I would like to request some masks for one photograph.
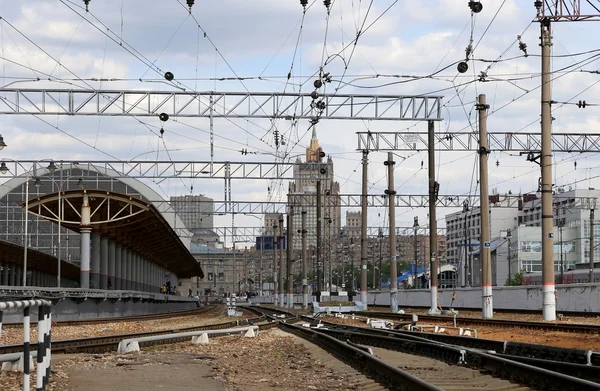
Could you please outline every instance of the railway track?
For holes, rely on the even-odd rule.
[[[600,368],[590,365],[513,355],[492,353],[481,349],[429,340],[413,334],[427,334],[421,333],[404,334],[390,330],[379,330],[345,325],[327,324],[327,328],[311,329],[284,324],[281,327],[312,341],[320,339],[316,335],[322,334],[363,350],[363,345],[374,347],[374,353],[393,367],[399,367],[420,378],[430,387],[449,390],[493,389],[502,390],[600,390],[600,384],[596,383],[600,378]],[[396,375],[396,381],[407,389],[437,389],[435,388],[419,388],[424,385],[408,384],[412,381],[410,377]],[[330,346],[330,352],[344,359],[343,348]],[[388,386],[395,384],[384,376],[379,381]],[[270,314],[284,313],[283,311],[268,309]],[[545,347],[540,347],[536,350],[541,354]],[[308,316],[302,318],[316,321]],[[564,357],[570,356],[563,352]],[[502,341],[489,341],[496,343]]]
[[[190,310],[178,311],[174,311],[155,314],[141,315],[125,317],[105,318],[101,318],[82,320],[56,321],[52,320],[54,325],[63,326],[72,326],[89,325],[110,323],[115,322],[115,323],[137,321],[158,320],[179,317],[199,315],[209,311],[215,308],[215,305],[210,305]],[[21,328],[23,327],[22,323],[3,323],[2,328]],[[30,324],[32,328],[37,327],[37,323]]]
[[[138,333],[134,333],[66,340],[53,340],[51,344],[51,349],[53,354],[59,353],[101,353],[109,351],[116,351],[119,343],[124,339],[153,336],[194,331],[214,329],[222,329],[251,324],[255,324],[264,321],[264,317],[259,317],[222,323],[218,324],[180,328]],[[13,344],[0,346],[0,354],[17,353],[23,351],[23,344]],[[174,339],[164,340],[164,343],[178,342],[180,340]],[[31,351],[37,350],[37,343],[31,343]],[[258,325],[264,328],[273,327],[273,325]]]
[[[600,334],[600,325],[576,324],[537,322],[519,321],[492,319],[480,319],[474,318],[456,317],[456,326],[477,325],[495,327],[502,327],[506,328],[510,327],[561,332],[590,333]],[[401,320],[405,321],[413,319],[411,314],[400,314],[388,312],[366,311],[355,312],[356,315],[374,318],[378,318],[392,320]],[[452,322],[455,318],[447,316],[427,315],[419,315],[419,321],[446,322]]]
[[[512,309],[504,309],[494,308],[494,312],[498,313],[524,314],[529,315],[536,314],[540,314],[540,310]],[[567,311],[556,311],[565,316],[590,317],[600,317],[600,312]],[[427,311],[432,307],[428,306],[412,306],[410,307],[400,307],[407,312],[414,312],[413,310],[423,311]],[[467,307],[451,307],[455,310],[459,311],[468,311],[481,312],[481,308]],[[369,308],[374,308],[382,310],[384,309],[388,309],[391,307],[389,305],[369,304]]]

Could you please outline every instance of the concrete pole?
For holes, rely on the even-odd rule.
[[[115,288],[115,270],[116,252],[115,243],[113,240],[109,240],[108,243],[108,279],[107,279],[110,283],[107,289],[114,290]]]
[[[594,216],[595,212],[594,209],[590,209],[590,249],[589,253],[590,257],[589,266],[589,283],[594,283],[594,246],[595,248],[594,241]]]
[[[283,214],[279,214],[279,236],[280,240],[279,251],[279,260],[280,264],[279,273],[279,282],[280,280],[279,288],[280,286],[279,293],[279,300],[280,298],[279,305],[281,307],[285,307],[285,270],[284,249],[284,242],[283,229],[284,225]]]
[[[263,295],[263,267],[264,247],[264,233],[261,237],[260,259],[259,264],[259,296],[262,297]]]
[[[294,240],[294,227],[293,220],[294,210],[294,206],[290,204],[289,210],[287,226],[287,232],[288,236],[287,245],[287,260],[288,282],[288,307],[293,309],[293,298],[294,276],[293,272],[294,252],[293,246]]]
[[[394,188],[394,167],[393,153],[389,151],[387,161],[383,164],[387,165],[388,171],[388,189],[385,193],[388,195],[389,209],[389,225],[390,247],[390,272],[391,278],[390,301],[390,308],[392,312],[398,312],[397,289],[398,291],[397,281],[397,270],[396,247],[395,220],[395,196],[396,192]]]
[[[114,247],[115,249],[115,258],[114,272],[113,289],[116,290],[120,290],[121,288],[121,281],[122,277],[121,270],[122,258],[122,254],[121,245],[115,243]]]
[[[360,289],[360,299],[363,305],[363,309],[367,311],[367,234],[367,209],[368,167],[368,151],[363,149],[362,156],[362,184],[361,207],[361,237],[360,241],[361,249],[361,266]]]
[[[106,290],[107,288],[109,258],[108,249],[108,241],[109,241],[107,237],[101,237],[100,242],[100,289]]]
[[[433,315],[440,314],[437,303],[438,293],[438,285],[437,230],[436,202],[437,196],[437,190],[438,184],[435,177],[435,125],[433,121],[428,121],[428,163],[429,185],[429,233],[430,249],[430,279],[431,301],[431,305],[428,313]]]
[[[278,226],[275,224],[273,227],[273,263],[273,267],[272,274],[274,287],[273,296],[274,303],[276,306],[279,298],[278,289],[278,274],[277,251],[277,245],[279,241],[277,234],[277,230]]]
[[[306,223],[307,211],[302,210],[301,215],[301,224],[302,246],[302,280],[303,302],[303,308],[306,309],[308,308],[308,290],[307,267],[307,259],[308,255],[307,250],[307,236]]]
[[[236,271],[236,248],[235,243],[234,241],[232,246],[233,252],[232,250],[233,254],[232,265],[233,269],[232,276],[232,288],[231,295],[233,298],[233,295],[236,291],[236,287],[237,283],[236,278],[237,280]]]
[[[90,237],[92,229],[91,228],[91,220],[90,213],[89,198],[87,194],[84,194],[81,210],[81,219],[80,232],[81,236],[80,253],[81,260],[80,265],[80,287],[83,289],[90,289],[90,254],[91,248]]]
[[[542,222],[542,250],[543,320],[556,320],[555,285],[553,243],[553,219],[552,196],[552,134],[551,93],[551,24],[549,19],[545,18],[541,22],[542,69],[541,107],[542,111],[541,122],[542,131],[541,138],[541,164]]]
[[[481,228],[480,249],[480,258],[482,270],[481,280],[482,292],[482,315],[483,319],[489,319],[493,318],[493,304],[492,281],[490,237],[490,224],[489,207],[488,184],[488,156],[489,152],[487,138],[487,110],[489,107],[486,103],[486,94],[480,94],[478,103],[476,107],[479,112],[479,142],[480,146],[478,150],[480,166],[480,224]]]
[[[321,248],[322,244],[321,229],[322,220],[321,199],[321,180],[318,179],[316,185],[316,222],[317,246],[316,251],[317,273],[317,291],[315,295],[317,302],[320,302],[321,294],[323,290],[323,274],[322,269]]]
[[[92,233],[91,242],[92,247],[91,250],[92,251],[91,256],[91,284],[94,289],[100,289],[100,244],[101,238],[100,233]]]

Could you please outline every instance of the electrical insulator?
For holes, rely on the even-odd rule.
[[[586,103],[585,99],[584,101],[579,100],[579,102],[577,104],[578,108],[584,108],[586,107]]]
[[[316,79],[313,84],[316,89],[321,88],[323,84],[321,80],[320,79]]]
[[[161,138],[164,134],[164,128],[161,127],[160,132],[160,136]]]
[[[308,0],[300,0],[300,4],[301,4],[303,8],[307,8],[306,7],[308,3]]]
[[[498,168],[500,164],[498,160],[496,161],[496,165]]]
[[[323,2],[326,8],[329,10],[329,9],[331,5],[331,0],[324,0]]]
[[[457,65],[457,69],[459,73],[464,73],[468,71],[468,66],[467,62],[463,62],[465,61],[461,62]]]
[[[192,7],[194,4],[195,0],[187,0],[187,4],[189,8],[190,13],[192,8]]]
[[[89,12],[89,6],[90,0],[85,0],[83,1],[84,3],[86,8],[86,12]]]
[[[164,76],[167,81],[172,81],[174,78],[174,74],[171,72],[166,72]]]
[[[577,167],[577,163],[575,160],[574,165],[574,166],[575,171]]]
[[[280,131],[276,130],[274,132],[274,138],[276,146],[277,148],[279,145],[279,132]]]

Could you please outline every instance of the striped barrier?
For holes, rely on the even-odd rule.
[[[0,337],[2,328],[2,315],[5,310],[18,309],[23,308],[23,330],[24,334],[23,347],[23,354],[22,358],[24,375],[23,386],[24,391],[30,391],[30,364],[31,360],[30,341],[30,309],[33,307],[38,307],[38,323],[37,364],[36,390],[44,390],[49,380],[51,357],[51,302],[46,300],[25,300],[21,301],[16,301],[0,302]]]

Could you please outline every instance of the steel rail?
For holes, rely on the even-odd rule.
[[[66,340],[52,340],[52,353],[79,353],[83,352],[90,353],[98,353],[110,351],[116,351],[119,343],[125,339],[178,333],[190,331],[195,331],[215,329],[223,329],[242,325],[253,324],[265,319],[263,317],[226,322],[217,324],[170,329],[146,332],[114,335]],[[20,352],[22,349],[22,344],[17,344],[13,345],[8,345],[0,346],[0,354],[6,354]],[[32,343],[31,348],[33,351],[37,345]],[[274,326],[261,325],[264,327],[272,327]],[[174,341],[168,339],[165,343]]]
[[[495,375],[503,379],[516,382],[520,384],[543,390],[553,390],[557,391],[572,390],[584,391],[589,390],[600,390],[600,384],[555,371],[555,367],[563,371],[574,368],[574,364],[545,360],[529,359],[531,365],[503,357],[495,354],[469,348],[464,348],[431,341],[422,341],[394,336],[386,336],[323,328],[318,328],[315,332],[324,334],[337,339],[369,346],[373,346],[405,353],[423,356],[446,362],[452,365],[464,365],[479,370],[491,371]],[[535,364],[550,366],[552,370],[546,369]]]
[[[589,333],[595,333],[600,334],[600,326],[596,325],[578,324],[563,324],[540,322],[517,321],[493,319],[484,319],[457,317],[456,320],[457,324],[468,325],[476,325],[502,327],[514,327],[541,330],[564,332]],[[355,312],[356,315],[381,318],[408,320],[412,319],[412,314],[399,314],[387,312],[367,311]],[[436,321],[449,322],[454,321],[452,317],[445,316],[423,315],[419,315],[419,320],[430,321]]]
[[[81,320],[53,320],[54,327],[67,326],[75,326],[101,324],[114,322],[116,323],[134,321],[143,321],[150,320],[169,319],[175,317],[182,317],[198,315],[202,314],[216,307],[213,305],[197,308],[190,310],[181,310],[152,314],[107,318],[100,318]],[[10,324],[3,324],[3,328],[22,328],[22,323],[12,323]],[[36,324],[31,324],[32,328],[36,328]]]
[[[496,308],[495,306],[494,311],[496,313],[525,314],[540,314],[540,310],[518,309],[512,309]],[[564,316],[593,317],[600,317],[600,312],[578,311],[561,311],[557,311]],[[407,313],[411,313],[411,310],[421,310],[425,311],[431,308],[429,305],[427,306],[417,306],[403,307],[402,309]],[[459,311],[471,311],[481,313],[481,308],[471,307],[459,307],[453,306],[452,309]],[[389,309],[389,305],[385,305],[375,304],[376,305],[369,304],[369,308],[380,309]]]
[[[344,342],[339,341],[332,337],[305,327],[292,325],[280,322],[279,327],[284,330],[307,340],[317,345],[326,350],[330,353],[381,384],[393,390],[430,391],[442,391],[444,390],[419,378],[405,371],[393,366],[361,349]]]

